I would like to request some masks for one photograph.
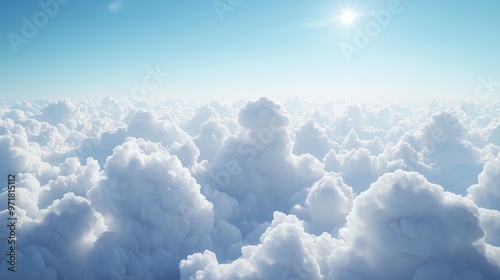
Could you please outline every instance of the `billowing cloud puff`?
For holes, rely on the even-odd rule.
[[[50,124],[54,125],[60,123],[66,123],[72,121],[78,113],[78,110],[70,100],[64,99],[48,105],[40,109],[40,114],[34,117],[36,119],[40,121],[44,121]]]
[[[482,208],[480,208],[480,216],[481,226],[485,232],[485,241],[486,243],[500,248],[500,211]],[[500,260],[500,255],[498,255],[496,259]]]
[[[478,206],[491,209],[500,210],[500,153],[492,160],[487,162],[482,173],[478,177],[478,184],[471,186],[468,190],[469,196]]]
[[[36,142],[28,142],[25,131],[20,126],[16,126],[14,129],[10,130],[4,135],[0,135],[0,156],[2,160],[0,162],[0,173],[5,179],[8,174],[13,172],[24,173],[30,173],[40,175],[44,174],[49,171],[50,165],[42,161],[41,156],[42,152]]]
[[[365,261],[365,268],[356,270],[349,267],[340,267],[358,275],[364,279],[455,279],[494,279],[500,276],[500,269],[489,263],[484,256],[485,252],[477,243],[484,235],[479,223],[479,211],[473,202],[453,193],[444,192],[442,187],[431,184],[422,176],[416,173],[397,172],[390,174],[385,174],[365,192],[355,199],[352,211],[347,217],[347,226],[341,230],[340,236],[345,239],[351,250]]]
[[[214,118],[211,118],[202,124],[200,132],[193,140],[199,149],[200,151],[200,160],[206,160],[213,161],[213,160],[221,148],[223,140],[229,135],[229,129],[222,124],[221,122]]]
[[[215,111],[211,106],[207,105],[204,105],[196,109],[196,115],[191,119],[187,122],[183,124],[182,125],[183,130],[190,134],[192,136],[194,136],[200,133],[201,125],[207,121],[212,117],[216,117],[218,116]]]
[[[319,159],[322,159],[329,151],[333,146],[333,144],[322,129],[311,119],[307,122],[306,122],[296,134],[295,139],[295,144],[293,148],[293,153],[298,155],[308,153],[314,156]]]
[[[333,149],[324,157],[325,170],[338,172],[342,177],[346,183],[353,187],[356,193],[359,193],[369,188],[370,184],[376,181],[378,177],[386,172],[390,172],[402,167],[403,163],[399,160],[389,162],[388,158],[383,154],[376,156],[372,155],[368,149],[364,148],[358,148],[360,149],[345,150],[341,150],[338,155]]]
[[[36,220],[24,223],[17,231],[18,237],[15,244],[17,252],[17,268],[14,279],[63,279],[68,278],[89,279],[84,265],[91,254],[93,243],[97,237],[107,229],[101,215],[93,210],[88,200],[68,192],[60,199],[55,200],[48,208],[40,211]],[[4,261],[0,266],[1,272],[4,277],[12,277],[7,269],[10,265]],[[0,247],[3,251],[7,252],[8,244],[4,243]],[[0,216],[6,221],[7,212],[2,212]],[[2,226],[2,237],[6,231]]]
[[[135,137],[144,139],[153,142],[161,143],[165,147],[169,147],[175,142],[183,144],[190,139],[186,132],[183,131],[171,121],[159,120],[157,115],[150,111],[145,111],[141,109],[133,113],[128,121],[126,128],[120,128],[102,133],[99,137],[93,138],[82,139],[71,154],[79,156],[81,161],[85,161],[87,157],[93,157],[97,159],[100,165],[104,165],[107,157],[111,155],[113,148],[120,144],[124,143],[126,137]]]
[[[169,146],[175,141],[182,143],[188,139],[186,133],[170,122],[159,120],[153,112],[140,110],[133,115],[127,130],[127,136],[138,137],[154,142],[160,142],[165,146]]]
[[[314,256],[314,252],[319,246],[314,244],[316,238],[304,232],[303,226],[295,216],[287,216],[281,213],[276,212],[272,223],[260,239],[260,244],[253,246],[246,246],[242,248],[242,257],[229,264],[219,264],[214,254],[210,251],[206,251],[189,256],[186,260],[181,261],[180,266],[182,279],[304,279],[320,279],[321,276],[320,267]]]
[[[307,197],[303,205],[295,205],[292,212],[307,222],[309,232],[319,235],[324,232],[326,232],[337,235],[340,228],[344,226],[347,214],[350,212],[354,198],[351,188],[343,182],[342,177],[327,175],[314,184],[308,191]]]
[[[260,223],[270,219],[275,210],[288,211],[293,204],[291,199],[294,194],[305,189],[322,177],[324,171],[320,162],[310,155],[296,156],[291,153],[291,146],[289,132],[287,128],[289,120],[278,104],[263,98],[255,102],[250,102],[240,111],[238,120],[243,129],[239,135],[227,139],[213,163],[208,169],[206,179],[209,188],[224,193],[238,201],[238,209],[232,212],[236,214],[229,219],[247,234],[251,231]]]
[[[398,147],[390,148],[393,154],[397,150],[407,155],[402,157],[409,170],[414,170],[419,172],[426,176],[430,181],[437,183],[443,186],[448,190],[461,194],[465,194],[468,187],[475,182],[477,176],[481,170],[482,166],[480,159],[479,150],[466,140],[467,135],[467,131],[462,122],[457,115],[448,113],[444,110],[434,114],[415,132],[406,133],[401,140]],[[458,177],[447,174],[462,174]]]
[[[100,167],[96,160],[88,158],[86,166],[81,166],[77,158],[67,158],[64,163],[59,166],[59,175],[55,180],[51,180],[48,184],[40,187],[40,194],[38,198],[38,205],[40,209],[44,209],[57,199],[61,199],[66,193],[73,193],[79,196],[85,197],[88,190],[96,186],[101,178],[99,172]]]
[[[104,166],[106,179],[99,182],[98,186],[89,191],[88,195],[93,207],[105,217],[109,232],[96,242],[98,258],[104,258],[118,249],[123,250],[124,256],[117,257],[114,269],[118,270],[123,266],[129,272],[141,278],[147,278],[149,273],[159,278],[176,275],[178,257],[197,250],[195,248],[211,246],[210,232],[215,224],[211,205],[200,192],[200,187],[192,177],[188,169],[184,168],[178,158],[169,154],[166,150],[155,144],[141,140],[130,138],[123,144],[116,147]]]

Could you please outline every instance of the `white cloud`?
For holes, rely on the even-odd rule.
[[[257,245],[243,247],[241,257],[227,264],[221,264],[210,251],[189,256],[180,263],[182,279],[193,277],[198,279],[289,279],[495,279],[500,276],[500,269],[487,260],[486,253],[481,242],[484,232],[480,225],[478,208],[469,200],[455,194],[444,192],[440,186],[431,184],[418,174],[399,171],[382,176],[369,190],[355,199],[352,210],[347,217],[347,223],[341,231],[339,240],[326,233],[318,235],[306,233],[303,222],[295,216],[276,212],[272,222]]]
[[[136,104],[108,97],[98,102],[82,102],[41,100],[0,106],[0,176],[5,179],[9,173],[17,173],[16,193],[18,277],[25,279],[111,279],[117,275],[133,276],[137,279],[374,279],[500,279],[500,197],[498,185],[500,172],[499,121],[500,104],[486,106],[462,104],[457,108],[434,101],[424,108],[387,104],[357,104],[338,101],[323,104],[295,98],[280,105],[266,98],[224,104],[216,101],[204,104],[182,100],[143,100]],[[10,279],[5,258],[8,244],[0,242],[0,279]],[[5,206],[8,196],[7,187],[0,188],[0,204]],[[0,240],[8,240],[8,227],[0,228]],[[6,220],[9,212],[2,210],[0,219]]]
[[[56,103],[51,103],[44,107],[40,109],[40,114],[34,117],[36,119],[40,121],[45,121],[53,125],[60,123],[66,123],[71,121],[75,118],[78,113],[78,110],[71,101],[66,99],[55,102]]]
[[[482,172],[478,177],[478,184],[471,186],[468,190],[469,196],[478,206],[482,207],[496,210],[500,210],[500,152],[495,158],[491,160],[486,163]]]
[[[307,197],[302,205],[295,205],[292,212],[305,221],[308,226],[307,231],[320,236],[324,231],[336,236],[338,235],[338,230],[345,225],[347,215],[351,210],[354,197],[351,188],[343,182],[342,177],[330,175],[327,175],[311,186],[308,191]]]
[[[300,129],[296,134],[295,139],[295,143],[293,149],[293,153],[297,155],[309,153],[310,154],[321,160],[329,151],[333,147],[333,143],[327,136],[321,127],[320,127],[310,118],[306,123],[302,125]]]

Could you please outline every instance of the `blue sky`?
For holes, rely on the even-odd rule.
[[[375,21],[372,12],[389,11],[390,0],[374,1],[278,0],[274,1],[252,0],[223,0],[221,5],[239,4],[219,16],[212,0],[162,1],[158,0],[142,1],[121,0],[113,1],[70,1],[66,4],[58,4],[59,8],[37,32],[23,43],[12,43],[13,35],[23,37],[23,16],[32,24],[44,10],[37,1],[0,1],[0,70],[2,99],[6,101],[45,98],[98,99],[104,96],[127,95],[148,76],[148,69],[158,69],[169,74],[147,92],[148,96],[164,98],[179,97],[202,100],[217,99],[225,100],[250,99],[265,95],[280,101],[297,95],[305,98],[328,99],[345,98],[359,100],[422,102],[435,98],[451,101],[459,101],[473,94],[481,76],[491,75],[495,81],[500,81],[500,1],[399,0],[399,10],[384,27]],[[343,42],[355,46],[354,37],[371,23],[380,27],[369,43],[347,59],[340,46]],[[349,9],[356,17],[351,24],[340,22],[339,17]]]

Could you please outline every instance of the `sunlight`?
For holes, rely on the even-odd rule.
[[[340,16],[340,21],[344,24],[349,25],[353,23],[356,17],[355,13],[353,11],[349,10],[344,10]]]

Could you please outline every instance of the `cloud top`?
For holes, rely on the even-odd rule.
[[[108,97],[99,102],[59,100],[43,100],[0,105],[0,177],[16,173],[17,256],[18,270],[15,275],[9,273],[5,253],[0,266],[0,279],[121,279],[303,279],[377,280],[396,279],[500,279],[500,192],[500,148],[497,141],[500,105],[455,106],[434,102],[423,108],[392,104],[318,103],[296,98],[280,104],[266,98],[225,104],[216,101],[205,104],[180,100],[142,101],[135,104]],[[8,188],[0,188],[0,219],[7,220]],[[0,230],[0,252],[8,252],[9,229],[3,225]]]

